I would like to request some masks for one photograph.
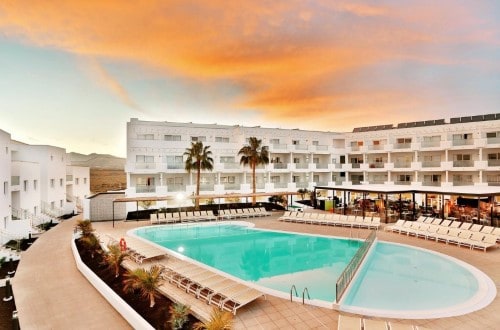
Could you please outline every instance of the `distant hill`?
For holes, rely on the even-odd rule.
[[[87,155],[72,152],[68,153],[69,159],[72,165],[77,166],[84,166],[88,167],[92,169],[101,169],[120,170],[124,170],[126,159],[106,154],[98,154],[94,153]]]

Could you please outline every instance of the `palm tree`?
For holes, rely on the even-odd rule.
[[[82,237],[87,237],[91,235],[94,231],[92,224],[90,220],[78,220],[75,227],[76,227],[77,231],[78,229],[81,233]]]
[[[175,303],[169,307],[170,318],[168,322],[170,323],[171,328],[175,330],[180,329],[182,329],[184,324],[187,322],[190,309],[190,306],[179,303]]]
[[[138,268],[134,270],[130,270],[125,274],[125,278],[123,282],[124,286],[123,290],[126,292],[133,292],[139,290],[141,296],[145,298],[149,298],[150,304],[150,308],[154,307],[155,303],[155,298],[159,296],[157,289],[161,284],[163,280],[162,278],[163,268],[158,265],[153,265],[147,271],[143,268]]]
[[[115,277],[118,277],[120,272],[120,266],[125,257],[129,255],[127,254],[129,253],[123,252],[118,244],[112,244],[107,246],[108,248],[108,252],[106,252],[103,259],[104,259],[104,263],[108,266],[108,268],[114,271],[115,273]]]
[[[194,326],[194,330],[200,330],[204,329],[209,330],[223,330],[232,328],[233,316],[230,312],[224,311],[216,307],[213,307],[209,322],[197,322]]]
[[[241,165],[248,166],[252,169],[252,173],[253,193],[256,194],[256,167],[261,164],[264,165],[269,163],[269,152],[267,146],[261,146],[262,140],[258,139],[255,137],[249,137],[249,144],[242,147],[238,152],[238,156],[241,156],[240,163]],[[256,205],[256,196],[254,195],[252,199],[252,205]]]
[[[91,235],[87,236],[83,236],[80,238],[80,242],[88,249],[91,255],[91,258],[94,259],[95,253],[98,252],[101,246],[100,245],[99,239],[94,235]]]
[[[191,148],[187,148],[184,154],[187,157],[185,163],[185,170],[189,173],[194,170],[198,171],[197,172],[196,187],[196,196],[200,196],[199,195],[200,187],[201,170],[213,171],[213,160],[211,156],[212,152],[208,150],[211,146],[203,146],[203,142],[199,141],[197,142],[191,142]],[[197,197],[195,199],[195,209],[198,210],[199,208],[199,198]]]

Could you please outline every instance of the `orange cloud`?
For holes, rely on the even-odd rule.
[[[411,62],[426,65],[459,65],[467,60],[456,56],[451,48],[463,41],[462,36],[452,33],[458,26],[470,30],[465,40],[469,43],[484,43],[495,37],[494,26],[485,26],[484,30],[472,27],[481,18],[471,18],[471,11],[452,3],[433,4],[432,8],[418,1],[384,6],[350,1],[333,2],[329,0],[307,2],[296,0],[264,3],[245,1],[144,1],[140,3],[127,1],[60,1],[34,1],[27,4],[17,1],[3,1],[0,5],[0,31],[8,37],[45,47],[53,47],[91,58],[101,58],[131,61],[163,73],[205,84],[229,82],[239,87],[242,93],[235,104],[228,104],[228,108],[259,111],[264,119],[287,120],[291,118],[309,118],[311,113],[329,118],[346,118],[340,122],[371,121],[365,114],[375,109],[396,115],[396,109],[422,107],[430,101],[423,99],[413,102],[415,92],[401,83],[404,79],[394,79],[382,87],[376,82],[387,75],[394,75],[387,63]],[[91,67],[99,82],[132,108],[140,109],[120,83],[95,62]],[[413,76],[419,72],[408,72]]]

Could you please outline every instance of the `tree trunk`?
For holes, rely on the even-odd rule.
[[[150,299],[150,308],[154,307],[155,303],[155,299],[153,294],[151,294],[149,295]]]
[[[197,181],[196,196],[198,196],[199,196],[200,190],[201,169],[201,164],[198,160],[197,167]],[[195,199],[195,210],[199,210],[199,198],[197,197]]]
[[[253,193],[254,195],[256,192],[256,164],[254,163],[252,163],[252,169]],[[252,196],[252,205],[254,206],[256,203],[256,195]]]

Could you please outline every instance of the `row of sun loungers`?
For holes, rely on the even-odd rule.
[[[363,318],[354,316],[349,316],[340,314],[338,321],[338,330],[354,330],[358,329],[371,330],[425,330],[426,328],[418,326],[414,326],[409,324],[396,323],[396,322],[380,320],[368,319]]]
[[[210,211],[193,211],[191,212],[176,212],[158,213],[154,213],[150,214],[150,220],[151,224],[174,223],[185,222],[208,221],[217,220],[217,217]]]
[[[266,211],[265,207],[260,207],[258,208],[253,208],[231,209],[227,209],[225,210],[223,209],[219,211],[219,219],[222,220],[226,220],[240,218],[245,218],[256,217],[269,216],[273,213]]]
[[[466,246],[472,249],[476,248],[485,251],[490,247],[494,247],[500,239],[500,228],[485,226],[479,224],[463,223],[459,221],[443,220],[437,218],[429,222],[423,221],[409,221],[399,220],[393,225],[385,227],[385,230],[409,236],[421,237],[439,242],[444,242],[447,244],[455,244],[458,246]]]
[[[366,217],[351,215],[345,215],[328,213],[306,212],[287,211],[278,219],[281,221],[322,225],[343,226],[354,228],[363,228],[378,229],[380,226],[380,218],[378,217],[364,216]]]
[[[265,296],[262,292],[206,269],[194,264],[174,258],[170,258],[166,263],[162,264],[164,267],[164,279],[175,285],[196,296],[196,298],[205,300],[209,304],[213,304],[224,310],[231,311],[234,315],[238,309],[260,297]]]

